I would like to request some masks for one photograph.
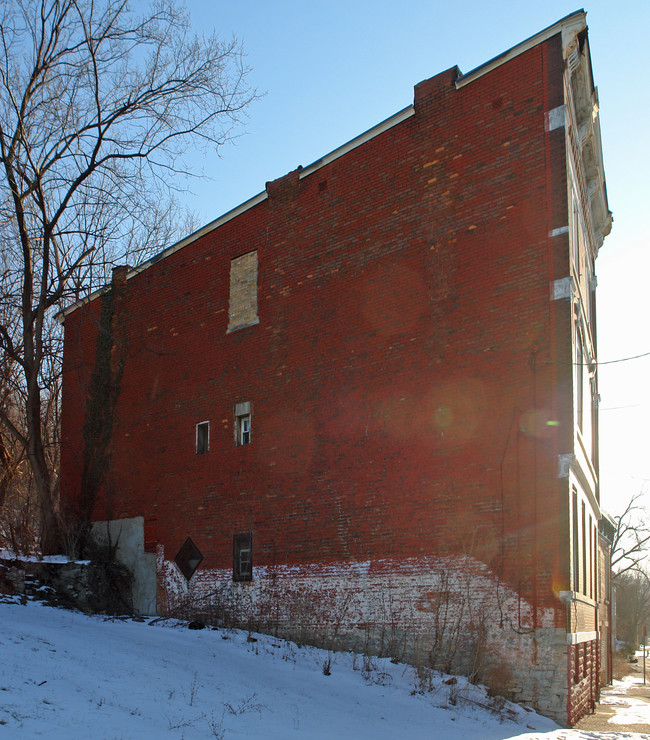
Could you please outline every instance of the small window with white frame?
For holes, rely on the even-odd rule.
[[[196,424],[196,454],[206,454],[209,450],[209,435],[210,425],[209,421],[204,421]]]
[[[235,405],[234,413],[235,419],[235,442],[236,446],[243,446],[251,443],[251,402],[243,402]]]
[[[233,538],[233,581],[251,581],[253,568],[252,553],[252,532],[245,532],[247,533],[235,534]]]

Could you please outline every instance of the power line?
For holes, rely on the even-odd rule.
[[[648,405],[648,401],[643,403],[626,405],[615,407],[599,407],[599,412],[617,410],[635,408],[637,408]]]
[[[595,366],[599,366],[608,365],[625,362],[650,356],[650,352],[609,361],[595,361],[591,363],[587,362],[579,363],[558,361],[554,362],[546,361],[542,361],[542,364],[550,365],[551,364],[579,366],[584,367],[592,368]]]
[[[597,361],[596,365],[607,365],[619,363],[637,359],[645,357],[650,356],[650,352],[642,354],[610,361]]]

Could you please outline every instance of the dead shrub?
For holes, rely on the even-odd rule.
[[[504,660],[500,660],[491,663],[485,668],[484,675],[484,680],[487,687],[487,692],[490,697],[503,697],[507,699],[513,699],[513,694],[512,687],[514,679],[512,671],[509,665]]]
[[[613,654],[612,667],[612,677],[616,680],[620,680],[630,673],[630,667],[627,656],[626,651],[619,651]]]

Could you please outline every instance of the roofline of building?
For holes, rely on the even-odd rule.
[[[207,224],[181,240],[166,248],[148,260],[137,266],[129,269],[126,278],[130,279],[149,267],[185,247],[216,228],[253,207],[267,198],[267,193],[263,192],[246,201],[217,219]],[[59,312],[55,318],[62,324],[66,317],[80,307],[94,300],[107,290],[109,286],[103,286]]]
[[[268,192],[264,190],[186,237],[163,250],[153,257],[134,268],[129,269],[126,278],[131,279],[154,264],[168,257],[231,220],[268,199]],[[300,169],[299,179],[304,178],[368,141],[414,115],[414,106],[410,105],[398,112],[305,167]],[[66,317],[80,307],[92,301],[107,290],[109,286],[104,286],[72,304],[59,312],[56,317],[59,323],[63,323]]]
[[[460,76],[455,83],[457,89],[461,88],[507,62],[551,38],[559,33],[563,33],[563,46],[567,46],[567,41],[573,40],[574,35],[586,27],[586,13],[583,8],[566,16],[555,23],[475,68],[469,72]]]
[[[461,88],[510,60],[559,33],[570,34],[572,38],[576,32],[586,27],[586,14],[584,10],[579,10],[566,16],[559,21],[469,72],[458,77],[455,82],[456,90]],[[163,250],[153,257],[128,271],[127,280],[139,274],[158,262],[168,257],[231,220],[263,202],[269,197],[266,189],[179,241]],[[415,114],[414,106],[410,105],[328,153],[304,168],[300,168],[299,179],[306,177],[403,121]],[[60,311],[57,315],[58,323],[63,323],[66,317],[80,307],[92,301],[108,289],[106,285]]]
[[[300,172],[300,180],[308,176],[322,167],[327,165],[357,147],[386,131],[415,114],[414,106],[411,104],[373,127],[305,167]]]

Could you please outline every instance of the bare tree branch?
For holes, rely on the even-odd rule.
[[[650,528],[646,511],[640,502],[643,498],[643,493],[639,493],[631,498],[622,514],[615,518],[616,527],[613,538],[611,554],[611,563],[614,579],[633,570],[640,570],[650,547]]]
[[[50,455],[58,435],[51,432],[58,417],[57,403],[60,345],[50,312],[102,285],[118,256],[138,262],[179,236],[173,194],[176,176],[189,171],[182,161],[189,147],[216,149],[232,137],[255,93],[248,89],[242,51],[236,40],[191,36],[187,14],[172,0],[158,0],[141,16],[132,11],[125,0],[16,0],[0,5],[0,237],[9,259],[2,275],[0,310],[0,358],[17,364],[22,374],[20,423],[2,412],[0,422],[12,438],[24,444],[41,513],[42,548],[54,548],[56,537],[57,454]]]

